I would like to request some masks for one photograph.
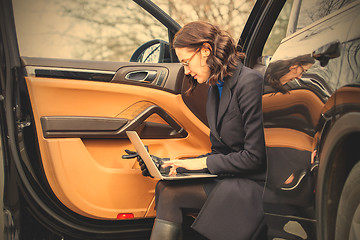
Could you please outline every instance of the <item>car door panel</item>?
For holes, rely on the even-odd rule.
[[[210,144],[208,138],[209,130],[187,107],[184,103],[181,95],[175,93],[176,88],[163,90],[157,85],[149,83],[139,83],[125,79],[126,73],[131,72],[148,70],[144,64],[138,66],[132,63],[120,64],[114,78],[119,80],[110,82],[68,79],[53,77],[39,77],[30,74],[26,79],[38,140],[45,175],[51,189],[58,199],[67,207],[73,211],[84,216],[99,219],[115,219],[119,213],[133,213],[135,218],[144,217],[151,217],[155,215],[154,205],[154,191],[157,180],[142,176],[136,159],[121,159],[125,149],[135,150],[125,135],[125,130],[137,130],[152,154],[161,157],[180,158],[200,155],[210,151]],[[168,64],[172,68],[168,68],[164,64],[157,66],[151,66],[150,69],[160,69],[167,72],[163,82],[176,82],[171,86],[178,86],[179,77],[183,76],[182,69],[178,64]],[[91,72],[91,68],[87,68],[87,72]],[[33,64],[32,68],[39,68]],[[61,64],[55,67],[60,68]],[[54,66],[44,66],[50,68]]]
[[[62,137],[98,138],[127,138],[126,131],[137,131],[141,138],[177,138],[186,137],[188,134],[179,124],[161,108],[148,102],[150,106],[130,119],[122,118],[94,117],[59,116],[55,116],[41,117],[42,130],[45,138]],[[134,106],[140,104],[144,106],[144,102],[140,102],[139,104],[135,104],[128,109],[134,110],[132,109],[139,110]],[[156,117],[157,114],[160,117]]]
[[[84,80],[102,82],[122,83],[138,85],[148,84],[148,87],[163,89],[170,92],[180,93],[184,76],[183,71],[179,71],[181,64],[163,63],[161,65],[146,63],[119,62],[89,61],[84,61],[64,59],[51,59],[27,57],[22,57],[22,62],[26,69],[28,75],[33,76],[47,78],[56,78],[65,79]],[[153,76],[152,81],[143,81],[144,74],[148,74]]]

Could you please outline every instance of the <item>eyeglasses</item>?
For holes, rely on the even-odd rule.
[[[307,69],[303,69],[305,68],[301,65],[298,66],[301,67],[302,71],[301,75],[302,74],[304,74],[309,70]]]
[[[181,63],[185,68],[185,66],[188,67],[190,62],[195,55],[197,54],[200,49],[199,47],[192,56],[188,59],[186,61],[182,60]]]

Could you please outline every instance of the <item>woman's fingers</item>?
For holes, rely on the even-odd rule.
[[[178,164],[179,161],[177,160],[168,160],[170,161],[165,161],[162,165],[162,167],[165,167],[163,168],[167,167],[177,165],[175,166],[179,167]]]
[[[169,176],[170,174],[170,176],[175,175],[177,174],[176,169],[178,167],[174,167],[174,166],[170,168]]]
[[[165,162],[161,165],[164,169],[165,168],[168,167],[172,165],[172,161],[170,160]]]
[[[164,168],[168,167],[172,167],[170,169],[169,175],[175,175],[177,174],[176,170],[179,166],[180,168],[179,161],[177,160],[169,160],[171,161],[167,161],[162,164],[163,169]]]

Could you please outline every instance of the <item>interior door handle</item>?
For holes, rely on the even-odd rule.
[[[125,79],[128,80],[134,81],[151,83],[155,80],[157,75],[157,71],[153,70],[140,70],[138,71],[133,71],[126,74]]]

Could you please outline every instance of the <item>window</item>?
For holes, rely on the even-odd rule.
[[[272,56],[280,44],[281,40],[286,37],[287,28],[290,14],[293,3],[293,0],[290,0],[285,3],[273,27],[265,44],[263,51],[263,56]]]
[[[219,25],[222,28],[229,32],[234,39],[238,39],[240,37],[242,30],[245,25],[249,15],[256,1],[257,0],[211,0],[213,1],[205,0],[184,0],[180,1],[172,0],[153,0],[154,3],[167,13],[182,26],[187,23],[192,21],[201,20],[207,21],[211,23]]]
[[[127,0],[104,0],[100,1],[94,0],[14,0],[13,3],[20,52],[21,56],[89,60],[123,61],[128,62],[132,54],[138,47],[149,40],[158,39],[169,41],[167,29],[154,18],[134,2]]]
[[[354,1],[355,0],[301,0],[301,4],[299,16],[296,29],[299,30],[308,25],[328,15],[333,12]]]

